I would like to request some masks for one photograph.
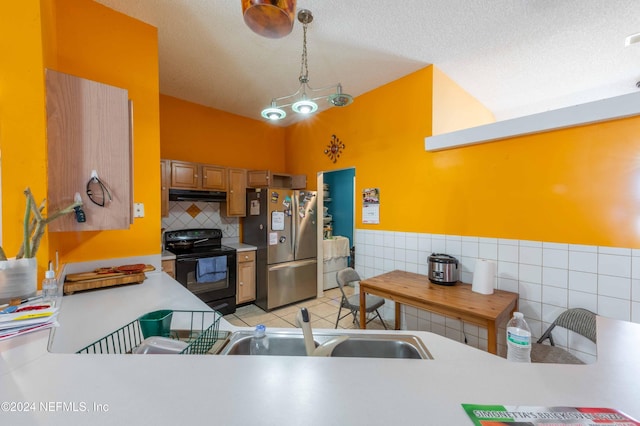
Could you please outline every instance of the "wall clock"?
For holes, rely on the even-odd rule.
[[[341,154],[343,149],[347,146],[337,138],[336,135],[332,135],[331,142],[327,146],[324,152],[329,158],[334,163],[336,163]]]

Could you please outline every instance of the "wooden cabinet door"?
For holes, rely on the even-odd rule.
[[[168,217],[169,213],[169,193],[170,175],[171,177],[170,161],[168,160],[161,160],[161,217]]]
[[[118,229],[129,229],[132,218],[132,186],[131,119],[127,90],[51,70],[46,70],[47,147],[48,155],[48,212],[53,212],[71,205],[77,192],[82,199],[86,222],[78,223],[74,214],[68,214],[49,224],[48,229],[53,232],[111,230]],[[93,170],[109,192],[100,190],[100,195],[104,194],[104,202],[102,206],[91,201],[87,194],[87,184],[91,179]]]
[[[270,186],[270,172],[265,170],[251,170],[247,172],[247,179],[248,181],[247,186],[253,188],[266,187]]]
[[[239,252],[237,259],[237,304],[246,303],[255,300],[256,296],[256,276],[255,255],[255,251],[247,251],[243,252]]]
[[[161,264],[162,268],[162,270],[170,276],[175,279],[175,260],[162,260]]]
[[[201,166],[202,174],[202,189],[213,190],[226,191],[227,187],[226,168],[217,166],[203,165]]]
[[[227,216],[246,217],[246,169],[228,169],[228,180],[227,203]]]
[[[195,163],[172,161],[171,164],[171,188],[197,189],[200,185],[199,166]]]

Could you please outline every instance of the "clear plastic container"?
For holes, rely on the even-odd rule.
[[[180,354],[188,345],[188,343],[179,340],[157,336],[153,336],[144,340],[140,345],[140,346],[133,351],[134,354]]]
[[[512,319],[508,322],[506,331],[507,343],[507,360],[515,362],[520,362],[531,363],[531,333],[522,313],[520,312],[514,312]]]
[[[42,283],[42,291],[43,301],[50,302],[54,304],[58,304],[58,285],[57,281],[55,277],[55,273],[51,268],[45,272],[45,278]]]
[[[268,355],[269,349],[269,342],[268,337],[266,334],[266,327],[261,324],[257,325],[250,343],[250,355]]]

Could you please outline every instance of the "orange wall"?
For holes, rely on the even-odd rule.
[[[160,250],[160,195],[158,190],[160,180],[159,165],[160,155],[159,132],[159,116],[158,49],[156,28],[126,16],[92,1],[82,0],[43,0],[44,39],[48,41],[44,51],[45,67],[77,76],[127,89],[133,104],[133,185],[134,201],[145,204],[145,217],[135,219],[129,230],[91,232],[49,233],[51,254],[58,249],[62,263],[107,258],[157,254]],[[43,106],[39,106],[39,114],[43,114]]]
[[[306,174],[309,188],[315,188],[317,172],[356,167],[356,179],[359,191],[367,187],[381,187],[383,200],[389,208],[384,211],[386,221],[401,222],[409,215],[419,218],[421,214],[405,207],[404,188],[411,184],[418,191],[417,184],[424,181],[426,169],[405,166],[417,161],[416,156],[424,157],[424,138],[431,130],[431,71],[427,68],[357,97],[354,103],[344,108],[332,108],[287,128],[287,168],[292,173]],[[347,146],[335,165],[324,153],[334,134]],[[361,222],[361,209],[357,208],[357,223]],[[403,99],[403,105],[398,104],[397,99]]]
[[[274,171],[285,172],[284,151],[284,128],[272,126],[264,122],[243,117],[168,96],[160,95],[160,104],[161,158],[207,163],[251,169],[270,169]]]
[[[640,247],[640,118],[631,118],[433,153],[424,151],[424,138],[431,132],[431,72],[426,68],[361,96],[348,108],[327,110],[307,121],[287,127],[287,166],[292,173],[306,173],[314,182],[317,171],[356,167],[356,228],[506,238],[623,247]],[[381,192],[380,225],[363,225],[361,215],[362,204],[359,195],[366,187],[379,187]],[[335,165],[322,153],[332,134],[336,134],[347,146]]]
[[[434,65],[427,69],[431,70],[433,78],[433,91],[432,112],[433,118],[432,135],[437,135],[490,123],[495,122],[495,118],[492,112],[488,109]]]
[[[44,106],[45,93],[44,87],[41,24],[39,0],[26,0],[18,2],[8,1],[0,2],[0,73],[0,139],[2,215],[2,245],[8,257],[15,257],[22,242],[22,223],[25,206],[24,188],[30,187],[38,203],[46,196],[46,153],[45,134],[46,128]],[[48,258],[46,236],[38,253],[38,260],[41,277]]]

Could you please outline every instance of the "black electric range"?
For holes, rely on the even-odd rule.
[[[204,228],[200,229],[187,229],[167,231],[164,236],[164,249],[176,254],[176,280],[211,307],[223,314],[235,313],[236,307],[236,250],[221,244],[222,236],[222,230],[214,228]]]

